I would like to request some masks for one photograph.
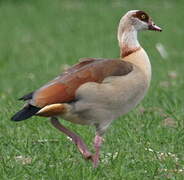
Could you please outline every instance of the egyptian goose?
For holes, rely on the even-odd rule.
[[[137,31],[149,30],[162,31],[161,28],[155,25],[150,17],[144,11],[136,10],[129,11],[121,18],[118,29],[118,38],[120,49],[120,59],[115,59],[87,58],[81,59],[79,63],[73,66],[50,82],[38,89],[20,98],[20,100],[27,101],[22,110],[16,113],[12,118],[13,121],[19,121],[27,119],[35,115],[37,116],[50,117],[52,125],[72,139],[85,159],[91,159],[94,167],[97,167],[99,163],[99,152],[103,140],[102,136],[112,121],[128,112],[142,100],[150,84],[151,76],[151,67],[149,59],[144,49],[140,45],[137,38]],[[95,154],[91,153],[81,138],[62,125],[58,120],[59,117],[73,123],[84,125],[94,125],[96,128],[96,134],[94,141]]]

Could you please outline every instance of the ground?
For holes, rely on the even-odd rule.
[[[184,2],[180,0],[157,0],[153,1],[139,0],[112,0],[75,1],[69,0],[0,0],[0,7],[0,128],[0,180],[23,180],[27,179],[40,180],[83,180],[107,180],[119,180],[123,179],[137,180],[164,179],[184,179],[184,128],[183,91],[184,83],[183,74],[184,60],[183,41],[184,31],[183,10]],[[139,35],[140,42],[149,55],[152,65],[152,81],[150,89],[146,97],[133,111],[113,122],[106,135],[101,154],[101,164],[97,169],[93,169],[91,163],[84,160],[69,139],[52,127],[48,119],[36,117],[17,123],[10,121],[11,116],[22,107],[22,103],[16,100],[21,96],[32,91],[53,78],[69,65],[76,63],[80,57],[98,57],[115,58],[119,56],[119,50],[116,38],[117,27],[120,17],[130,9],[141,9],[149,13],[157,24],[163,28],[163,33],[151,32],[144,32]],[[94,134],[94,128],[71,124],[63,121],[64,124],[82,136],[91,148]]]

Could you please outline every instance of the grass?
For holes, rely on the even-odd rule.
[[[184,179],[184,130],[183,89],[184,85],[183,74],[184,61],[183,40],[184,33],[183,8],[184,2],[180,0],[176,1],[168,0],[156,1],[136,0],[127,1],[113,0],[90,1],[52,0],[0,0],[0,80],[1,84],[0,95],[0,180],[23,180],[27,179],[40,180],[74,180],[99,180],[115,180],[126,179],[130,180],[171,179]],[[52,127],[47,119],[41,118],[33,118],[24,122],[16,123],[11,122],[10,118],[22,105],[17,98],[37,88],[61,72],[64,65],[76,63],[80,57],[119,57],[119,51],[116,38],[117,25],[121,16],[130,9],[142,9],[150,13],[156,23],[165,29],[162,33],[144,32],[139,35],[140,42],[149,54],[151,60],[153,71],[152,83],[148,94],[138,107],[125,116],[114,122],[107,132],[101,154],[101,164],[97,169],[93,169],[90,163],[83,160],[73,144],[62,134]],[[95,129],[63,122],[64,124],[80,134],[91,148]],[[156,43],[161,43],[169,55],[164,59],[156,49]]]

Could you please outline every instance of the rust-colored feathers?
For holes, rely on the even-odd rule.
[[[11,119],[16,121],[25,119],[25,117],[28,118],[35,114],[42,108],[48,105],[56,104],[69,103],[75,100],[75,94],[77,89],[83,84],[89,82],[95,82],[100,83],[106,78],[110,76],[120,76],[125,75],[132,71],[132,64],[128,62],[123,61],[119,59],[100,59],[86,58],[81,60],[78,64],[74,65],[62,74],[36,91],[27,95],[23,96],[20,100],[28,100],[28,104],[38,110],[31,113],[29,113],[29,108],[25,109],[24,107],[24,111],[20,111]],[[38,113],[38,115],[43,116],[52,116],[57,115],[61,113],[61,111],[65,111],[64,106],[56,105],[58,106],[52,106],[41,113]]]
[[[119,76],[124,75],[130,72],[132,67],[131,64],[118,59],[88,59],[88,60],[80,62],[80,63],[72,67],[67,71],[57,78],[36,91],[33,96],[33,102],[32,100],[33,105],[37,106],[38,107],[43,107],[50,104],[59,103],[64,103],[72,101],[75,99],[75,93],[79,86],[87,82],[96,82],[101,83],[106,77],[113,76]]]

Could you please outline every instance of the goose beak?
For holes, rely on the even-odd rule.
[[[148,24],[148,30],[158,31],[161,32],[163,30],[161,28],[153,23],[149,23],[151,24]]]

